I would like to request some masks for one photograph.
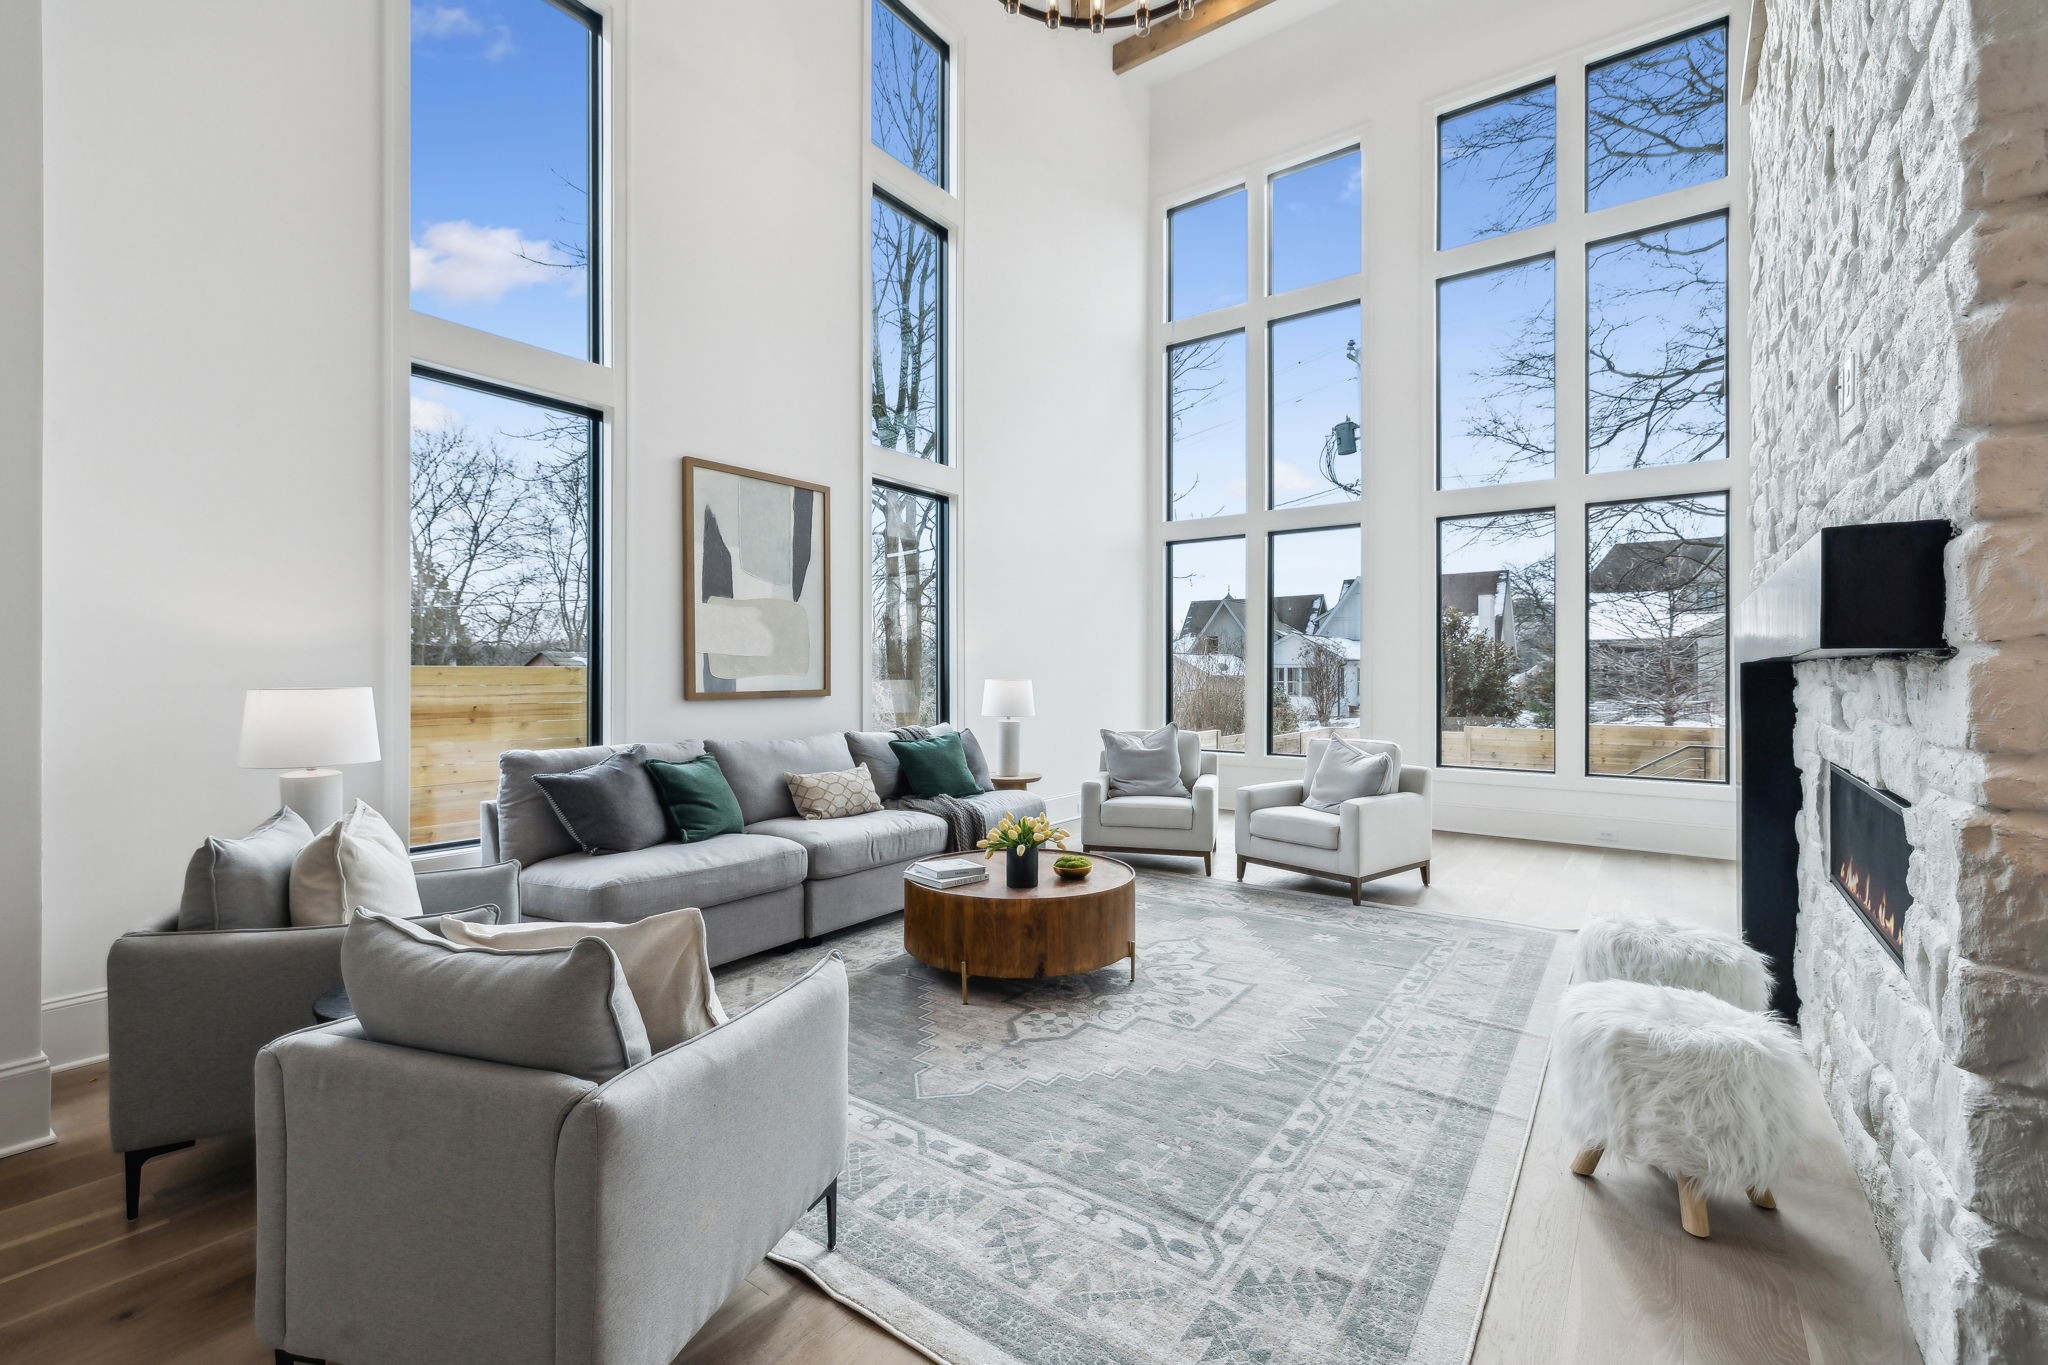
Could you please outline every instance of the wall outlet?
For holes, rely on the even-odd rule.
[[[1611,828],[1600,828],[1595,830],[1595,837],[1598,842],[1606,844],[1619,844],[1618,830]]]

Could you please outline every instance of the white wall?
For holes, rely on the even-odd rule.
[[[1498,93],[1557,71],[1591,46],[1650,38],[1727,12],[1669,0],[1622,9],[1590,0],[1481,0],[1456,6],[1392,5],[1375,0],[1339,0],[1250,42],[1194,48],[1160,63],[1152,98],[1150,176],[1155,205],[1218,189],[1249,163],[1282,170],[1294,158],[1361,136],[1365,162],[1365,532],[1366,632],[1364,726],[1432,762],[1435,685],[1432,370],[1433,119],[1448,104]],[[1439,770],[1433,791],[1437,825],[1447,829],[1733,857],[1733,805],[1728,788],[1554,775]],[[1298,773],[1300,761],[1253,756],[1224,763],[1225,787]],[[1747,536],[1738,513],[1732,526],[1735,582],[1743,582]],[[1731,82],[1739,80],[1746,14],[1731,23]],[[1731,406],[1738,456],[1747,441],[1740,403]],[[1163,611],[1157,577],[1147,566],[1154,611]],[[1560,647],[1568,647],[1564,620],[1574,604],[1560,601]],[[1150,631],[1151,677],[1164,664]],[[1723,477],[1740,487],[1740,464],[1731,464]],[[1551,496],[1532,484],[1530,506]],[[1740,236],[1731,242],[1732,260],[1742,260]],[[1569,404],[1559,404],[1561,438]]]
[[[274,775],[232,767],[241,691],[249,686],[381,681],[404,656],[387,577],[404,521],[387,482],[384,405],[403,355],[387,353],[386,275],[382,5],[273,6],[105,0],[51,9],[46,77],[49,141],[47,711],[45,1031],[60,1064],[104,1051],[103,960],[110,939],[174,905],[185,859],[204,835],[245,830],[274,806]],[[863,4],[724,7],[633,2],[614,7],[622,119],[617,180],[627,293],[619,302],[624,403],[617,432],[611,734],[619,738],[788,734],[864,724],[862,333],[867,294]],[[1143,526],[1135,517],[1142,465],[1110,460],[1144,440],[1145,99],[1111,76],[1100,44],[1047,42],[980,0],[934,0],[925,13],[956,49],[968,221],[963,246],[961,719],[976,724],[981,680],[993,674],[1036,678],[1041,715],[1026,731],[1026,757],[1067,804],[1094,760],[1093,727],[1140,718]],[[686,453],[792,473],[833,487],[834,691],[825,699],[686,704],[681,699],[679,460]],[[1048,109],[1085,133],[1054,152],[1043,144]],[[387,774],[350,769],[350,793],[379,801]],[[1026,585],[1050,599],[1020,624],[1007,605]]]
[[[41,909],[40,805],[41,505],[42,256],[41,33],[38,4],[0,6],[0,240],[10,245],[0,262],[0,410],[9,414],[9,434],[0,456],[7,497],[0,500],[0,638],[8,642],[0,661],[0,749],[12,756],[10,780],[0,787],[0,1155],[51,1141],[48,1069],[39,1029]]]

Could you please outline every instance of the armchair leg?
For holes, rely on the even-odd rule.
[[[1422,883],[1426,887],[1430,886],[1431,871],[1430,862],[1424,861],[1421,865],[1420,870]]]
[[[1362,891],[1363,879],[1353,877],[1350,881],[1352,903],[1356,906],[1362,904]]]
[[[1247,865],[1247,859],[1240,855],[1237,860],[1236,880],[1243,882]]]
[[[125,1176],[125,1207],[126,1219],[132,1222],[138,1219],[142,1166],[148,1161],[158,1156],[193,1147],[193,1139],[124,1152]]]
[[[1203,853],[1204,874],[1205,878],[1213,876],[1213,851]]]
[[[827,1250],[831,1252],[836,1246],[837,1224],[837,1204],[838,1200],[837,1179],[835,1178],[809,1208],[815,1209],[820,1202],[825,1203],[827,1222]]]

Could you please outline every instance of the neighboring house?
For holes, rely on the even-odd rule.
[[[1718,721],[1723,708],[1726,667],[1726,543],[1721,539],[1663,539],[1622,543],[1611,548],[1587,573],[1589,674],[1602,708],[1613,712],[1612,719]]]
[[[1515,642],[1517,638],[1509,575],[1505,569],[1445,573],[1440,576],[1440,611],[1453,608],[1468,617],[1475,628],[1483,631],[1494,642]]]

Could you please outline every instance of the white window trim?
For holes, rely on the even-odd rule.
[[[595,457],[603,506],[594,552],[599,580],[599,713],[606,732],[630,734],[615,623],[626,620],[627,576],[617,572],[629,499],[623,368],[627,259],[618,168],[624,161],[624,53],[628,26],[620,0],[578,0],[599,18],[596,230],[592,243],[599,308],[598,362],[586,361],[412,310],[410,298],[410,0],[383,0],[387,76],[385,133],[386,355],[385,431],[388,544],[385,548],[388,643],[381,704],[383,810],[395,829],[410,829],[411,788],[410,731],[411,579],[410,540],[410,383],[416,364],[596,411],[600,417]],[[435,850],[421,856],[436,864],[465,857],[462,850]]]
[[[946,499],[946,542],[942,550],[946,577],[944,713],[957,724],[966,724],[962,611],[967,577],[962,549],[968,512],[961,443],[966,405],[962,341],[965,255],[967,248],[964,183],[966,178],[959,90],[962,55],[958,35],[919,5],[895,1],[947,45],[944,103],[947,189],[935,185],[874,144],[872,137],[872,11],[863,13],[861,57],[861,116],[862,176],[856,211],[860,246],[859,309],[861,337],[857,442],[864,453],[860,504],[861,566],[861,725],[873,724],[874,651],[872,489],[876,482],[890,483]],[[945,231],[940,408],[941,445],[948,463],[928,461],[874,443],[867,403],[873,352],[871,201],[879,190]]]
[[[1360,462],[1366,486],[1364,498],[1283,509],[1270,508],[1270,326],[1279,321],[1351,303],[1359,308],[1362,365],[1358,401],[1361,422],[1371,354],[1367,278],[1369,267],[1365,220],[1372,173],[1366,128],[1356,125],[1241,165],[1225,174],[1153,200],[1154,257],[1149,274],[1149,365],[1147,518],[1149,533],[1148,619],[1156,623],[1147,644],[1147,672],[1152,684],[1147,713],[1154,723],[1165,723],[1170,689],[1168,553],[1172,543],[1240,536],[1245,539],[1246,679],[1245,749],[1216,751],[1233,760],[1299,762],[1299,758],[1272,754],[1267,698],[1270,645],[1270,537],[1278,532],[1355,527],[1361,529],[1361,607],[1366,613],[1364,527],[1373,496],[1367,431],[1360,426]],[[1245,333],[1246,512],[1169,522],[1167,351],[1176,345],[1241,330]],[[1358,200],[1361,271],[1275,295],[1270,293],[1271,178],[1354,148],[1360,150],[1362,186]],[[1169,213],[1174,209],[1242,188],[1247,192],[1246,302],[1169,321]],[[1361,687],[1360,724],[1369,724],[1370,689]],[[1363,634],[1370,635],[1369,614],[1362,619]]]

